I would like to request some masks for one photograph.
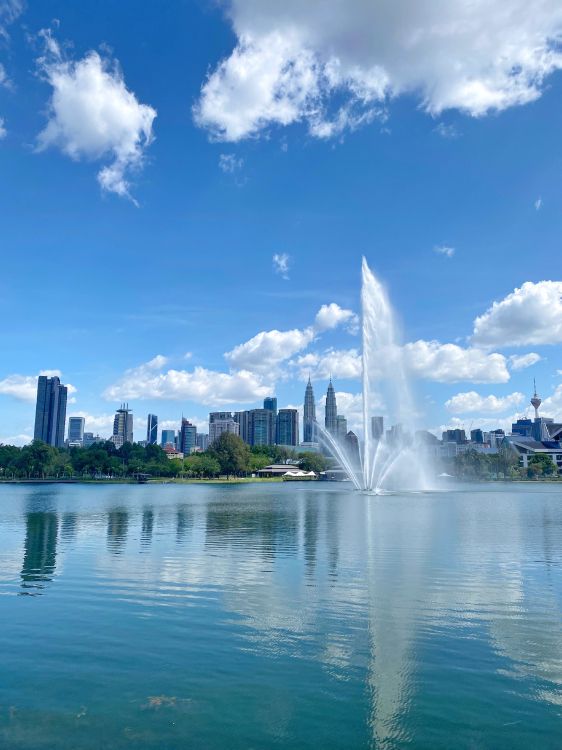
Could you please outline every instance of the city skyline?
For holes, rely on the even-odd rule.
[[[170,3],[167,13],[138,13],[130,0],[118,4],[108,25],[93,0],[84,0],[79,12],[63,3],[11,3],[11,14],[0,16],[0,162],[7,179],[3,184],[4,309],[17,312],[5,327],[0,372],[1,442],[24,443],[34,436],[34,394],[40,372],[68,383],[68,416],[83,416],[93,432],[110,434],[114,408],[124,400],[144,414],[137,427],[146,432],[146,413],[158,414],[163,425],[183,412],[192,423],[203,422],[209,409],[248,410],[273,392],[284,407],[301,403],[302,384],[326,382],[331,371],[338,384],[337,402],[351,429],[357,427],[359,274],[362,254],[384,282],[399,313],[407,362],[416,384],[421,423],[437,431],[478,423],[504,426],[526,411],[530,377],[535,376],[547,412],[561,418],[562,283],[556,261],[560,234],[559,135],[557,126],[562,73],[548,46],[557,33],[553,19],[536,30],[532,51],[525,46],[524,19],[514,20],[508,30],[498,17],[485,46],[468,30],[460,45],[443,36],[424,40],[436,53],[418,81],[419,48],[403,49],[389,18],[381,17],[375,26],[396,41],[405,78],[397,74],[397,61],[377,56],[363,36],[363,12],[348,15],[343,36],[335,35],[340,58],[371,82],[366,69],[351,64],[346,39],[364,39],[362,63],[387,71],[388,86],[359,102],[351,76],[337,93],[317,71],[332,69],[322,34],[301,61],[316,59],[319,66],[308,70],[306,95],[298,80],[290,80],[305,99],[282,99],[284,115],[273,107],[275,78],[229,78],[247,17],[210,3]],[[305,37],[317,23],[311,8],[294,20]],[[265,5],[258,38],[280,20]],[[481,30],[478,6],[470,6],[471,20],[461,28]],[[302,68],[285,58],[277,62],[292,75]],[[210,85],[224,105],[210,110]],[[552,67],[536,69],[541,50]],[[112,125],[121,111],[128,113],[118,128]],[[472,85],[455,77],[467,69]],[[487,101],[468,96],[487,91]],[[441,28],[431,10],[431,28]]]

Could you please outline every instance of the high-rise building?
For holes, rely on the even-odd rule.
[[[216,440],[225,432],[231,433],[239,436],[239,424],[232,418],[232,414],[229,412],[224,414],[228,414],[228,418],[222,419],[215,418],[211,420],[212,414],[210,415],[209,426],[209,442],[210,446]],[[213,413],[217,415],[221,413]]]
[[[87,448],[96,443],[103,442],[105,440],[98,435],[94,435],[94,433],[88,432],[84,432],[83,439],[83,448]]]
[[[161,435],[161,447],[165,447],[166,445],[170,445],[175,446],[175,431],[168,429],[163,429]]]
[[[209,446],[209,435],[204,433],[197,433],[196,438],[196,444],[198,448],[202,451],[206,451]]]
[[[303,439],[305,443],[310,443],[316,441],[316,434],[315,425],[316,419],[314,394],[312,385],[309,377],[305,392],[303,418]]]
[[[359,468],[360,462],[360,450],[359,441],[356,435],[353,431],[349,431],[344,438],[344,442],[347,454],[350,460]]]
[[[38,380],[34,435],[34,439],[42,441],[56,447],[62,447],[64,443],[64,435],[66,419],[67,387],[62,385],[58,377],[39,376]]]
[[[384,420],[383,416],[373,416],[371,419],[371,435],[374,440],[379,440],[383,437],[384,433]]]
[[[147,422],[147,435],[146,440],[147,444],[154,445],[158,444],[157,443],[158,423],[158,419],[157,415],[149,414]]]
[[[68,422],[68,426],[67,439],[69,443],[82,444],[84,439],[85,417],[69,417]]]
[[[209,415],[209,424],[215,421],[222,421],[232,419],[232,414],[229,410],[228,412],[211,412]]]
[[[239,435],[245,443],[250,444],[250,411],[241,411],[234,414],[234,419],[239,426]]]
[[[298,409],[279,409],[277,420],[277,443],[280,445],[291,446],[295,446],[299,444],[299,424]]]
[[[333,435],[337,434],[337,406],[335,393],[331,379],[330,379],[326,395],[325,414],[325,429]]]
[[[484,442],[484,435],[482,430],[478,428],[478,429],[471,430],[471,441],[478,444],[483,444]]]
[[[273,445],[275,440],[275,423],[273,417],[273,412],[269,409],[254,409],[249,411],[249,421],[250,445]]]
[[[347,428],[347,419],[342,415],[337,415],[336,420],[336,436],[339,441],[343,441],[346,436],[348,431]]]
[[[118,449],[126,442],[133,443],[133,415],[127,404],[122,404],[120,408],[116,410],[116,413],[114,418],[113,433],[111,440]]]
[[[279,443],[276,432],[277,428],[277,397],[266,397],[263,403],[264,409],[268,410],[272,412],[273,426],[273,443]]]
[[[467,442],[465,430],[457,428],[455,429],[450,429],[443,431],[442,436],[442,442],[454,442],[458,444],[463,444]]]
[[[182,418],[180,434],[179,435],[179,441],[178,450],[184,454],[184,456],[188,456],[197,445],[196,439],[197,437],[197,427],[184,418]]]

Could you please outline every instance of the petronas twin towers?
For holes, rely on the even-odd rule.
[[[304,442],[316,442],[317,438],[315,401],[313,388],[309,377],[305,392],[303,422],[303,436]],[[335,391],[330,377],[326,398],[325,413],[325,429],[332,434],[336,434],[337,428],[337,407]]]

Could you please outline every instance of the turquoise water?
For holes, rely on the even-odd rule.
[[[562,748],[562,490],[554,485],[480,485],[421,495],[373,497],[348,492],[344,485],[272,484],[264,485],[0,486],[0,749],[136,749],[399,748]]]

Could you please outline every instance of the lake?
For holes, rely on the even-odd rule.
[[[0,747],[4,750],[176,749],[361,748],[557,748],[562,747],[562,487],[547,484],[463,485],[432,493],[377,497],[358,494],[335,482],[213,485],[0,485]]]

